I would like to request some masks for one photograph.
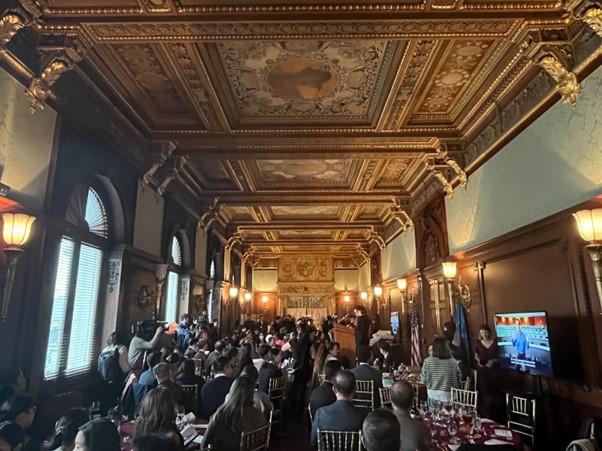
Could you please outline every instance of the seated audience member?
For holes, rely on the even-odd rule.
[[[327,349],[328,353],[326,357],[326,362],[330,361],[331,360],[339,360],[340,352],[340,344],[337,342],[332,341],[334,342],[330,342],[327,346]]]
[[[356,381],[363,380],[373,381],[373,398],[375,403],[375,407],[380,407],[380,397],[379,388],[383,388],[381,373],[370,365],[370,361],[372,357],[371,348],[368,346],[362,346],[357,349],[358,366],[357,366],[350,371],[355,375]]]
[[[321,343],[315,353],[314,363],[313,368],[312,377],[312,381],[311,386],[315,387],[319,386],[320,376],[323,376],[325,372],[324,370],[326,361],[328,355],[328,351],[327,347],[325,343]]]
[[[25,434],[25,439],[23,451],[30,451],[39,450],[41,442],[37,437],[29,432],[35,418],[36,408],[32,397],[23,393],[12,396],[4,402],[0,408],[0,421],[8,421],[17,423],[23,430]]]
[[[460,380],[461,376],[457,361],[451,357],[451,353],[445,338],[441,337],[436,337],[432,343],[433,351],[433,355],[425,359],[422,368],[420,378],[421,382],[426,385],[429,400],[449,401],[451,398],[451,388],[458,388],[460,384]]]
[[[190,341],[192,337],[190,330],[192,323],[192,316],[187,313],[182,313],[180,317],[180,321],[178,325],[177,334],[177,349],[181,352],[185,352],[189,345]]]
[[[27,381],[22,370],[18,368],[7,368],[0,371],[0,387],[11,387],[14,394],[20,394],[26,391],[27,385]]]
[[[391,351],[390,343],[384,339],[380,339],[378,342],[378,346],[380,353],[383,357],[382,359],[376,359],[374,363],[381,371],[386,372],[390,372],[393,367],[395,366],[394,357]]]
[[[360,410],[355,407],[352,402],[356,386],[355,376],[349,370],[342,370],[336,373],[334,380],[334,388],[337,400],[333,404],[322,407],[317,410],[312,426],[311,435],[311,445],[315,450],[318,446],[318,441],[317,430],[348,431],[358,431],[361,429],[364,417]]]
[[[367,451],[400,451],[400,426],[394,414],[390,410],[382,408],[369,413],[363,423],[361,433],[361,441]]]
[[[207,355],[207,358],[204,364],[204,372],[206,376],[210,375],[213,368],[214,363],[220,356],[221,358],[224,348],[224,344],[222,340],[215,341],[214,350]]]
[[[116,427],[111,421],[105,418],[100,418],[90,421],[82,426],[76,436],[74,451],[121,451],[121,440]]]
[[[0,450],[5,451],[21,451],[25,439],[25,435],[23,430],[18,424],[14,422],[9,422],[8,421],[0,423]]]
[[[176,405],[170,391],[164,387],[160,386],[148,392],[143,401],[138,418],[136,422],[136,436],[152,433],[158,434],[162,434],[180,444],[183,445],[183,439],[176,425]]]
[[[414,387],[405,380],[399,380],[393,384],[390,391],[394,414],[399,422],[401,434],[401,451],[429,451],[431,448],[431,433],[429,428],[424,422],[413,419],[410,414],[414,398]]]
[[[179,385],[197,385],[200,391],[205,382],[203,378],[195,374],[195,361],[188,359],[183,361],[175,378],[175,383]]]
[[[208,341],[200,338],[197,344],[197,352],[193,357],[194,359],[202,361],[203,366],[206,361],[209,353],[209,348]]]
[[[231,388],[233,381],[231,377],[232,373],[232,368],[226,356],[221,356],[213,363],[213,370],[215,374],[214,379],[206,383],[201,390],[201,401],[203,409],[202,418],[209,419],[224,402],[226,396]]]
[[[255,381],[247,377],[242,376],[234,380],[230,393],[230,398],[224,404],[220,406],[212,417],[203,438],[201,446],[206,447],[210,445],[215,449],[222,451],[236,451],[240,449],[241,433],[254,430],[268,424],[267,420],[263,414],[253,406],[253,400],[255,385]]]
[[[198,342],[199,344],[199,339],[197,338],[191,338],[189,342],[189,345],[184,354],[184,357],[188,359],[193,358],[198,353],[199,349]]]
[[[163,331],[163,326],[158,326],[153,337],[150,341],[144,340],[145,330],[141,322],[137,326],[136,334],[131,340],[128,352],[128,363],[132,371],[134,371],[137,375],[141,373],[143,369],[143,365],[144,355],[147,350],[151,350],[158,345],[160,335]]]
[[[175,370],[173,366],[165,362],[161,362],[153,368],[153,372],[157,380],[158,385],[167,388],[170,392],[177,406],[178,405],[184,405],[184,393],[181,387],[172,380]]]
[[[255,388],[253,396],[253,406],[263,413],[268,421],[270,417],[270,413],[273,411],[273,406],[271,401],[267,394],[257,389],[258,372],[253,364],[249,364],[244,367],[241,373],[240,377],[247,377],[251,379],[255,382]],[[230,393],[225,397],[226,403],[230,397]]]
[[[74,408],[67,411],[56,423],[54,435],[44,445],[44,449],[51,451],[73,451],[75,444],[75,438],[80,428],[89,421],[88,412],[81,408]]]
[[[253,364],[252,352],[253,350],[251,343],[246,343],[241,346],[239,355],[238,356],[238,361],[232,377],[235,379],[241,374],[244,367],[250,364]]]
[[[265,362],[261,366],[259,370],[259,376],[258,381],[260,390],[265,393],[268,393],[269,389],[269,380],[272,378],[278,378],[283,376],[282,370],[278,367],[282,361],[282,355],[279,348],[268,348],[265,357]]]
[[[132,447],[132,451],[182,451],[184,448],[172,439],[156,434],[147,434],[138,436],[133,440]]]
[[[146,362],[148,369],[141,374],[138,383],[146,385],[151,388],[155,388],[157,385],[157,381],[153,371],[153,368],[161,362],[161,352],[153,352],[148,354],[146,358]]]
[[[322,407],[333,404],[337,399],[337,398],[333,389],[334,378],[338,372],[342,369],[341,363],[336,360],[331,360],[324,365],[324,370],[325,380],[323,384],[313,389],[310,396],[309,404],[312,417],[315,417],[317,410]]]
[[[180,365],[184,359],[183,358],[179,353],[174,351],[165,358],[164,362],[168,364],[177,369]]]

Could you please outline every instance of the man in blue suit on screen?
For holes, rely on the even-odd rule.
[[[520,324],[517,319],[517,331],[514,335],[512,339],[512,344],[516,349],[518,354],[517,358],[521,360],[526,360],[526,352],[529,348],[529,344],[527,336],[522,332]]]

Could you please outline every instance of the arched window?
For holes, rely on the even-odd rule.
[[[176,236],[173,236],[171,244],[170,253],[171,265],[167,280],[167,292],[166,297],[165,320],[168,322],[172,322],[177,321],[180,280],[179,272],[181,271],[182,263],[182,248],[180,242]]]
[[[98,193],[88,185],[78,185],[71,195],[65,216],[66,221],[75,226],[62,236],[59,250],[49,334],[44,371],[45,379],[55,379],[59,377],[69,377],[88,372],[92,367],[96,352],[97,320],[100,283],[105,251],[108,245],[109,225],[106,209]]]

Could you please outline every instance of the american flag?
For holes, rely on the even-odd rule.
[[[420,349],[420,325],[417,308],[417,303],[415,299],[412,303],[411,320],[411,357],[412,365],[416,366],[420,366],[422,363],[422,359]]]

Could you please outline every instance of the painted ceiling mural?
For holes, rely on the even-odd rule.
[[[63,71],[72,70],[70,82],[96,90],[122,130],[130,130],[147,154],[134,156],[143,174],[142,181],[161,195],[182,188],[191,211],[198,215],[199,226],[259,265],[271,265],[279,254],[329,253],[343,266],[357,266],[411,226],[417,214],[438,196],[452,196],[456,187],[470,182],[470,175],[499,148],[498,143],[512,136],[546,107],[557,93],[569,104],[578,100],[579,80],[601,63],[598,33],[602,34],[602,6],[591,0],[411,0],[384,4],[371,0],[346,1],[218,0],[21,0],[15,20],[31,17],[30,30],[39,36],[40,54],[57,57],[62,64],[44,68],[53,76],[34,82],[28,93],[41,104],[51,94],[62,100],[61,83],[52,86]],[[0,28],[0,53],[13,36]],[[22,67],[14,67],[15,73],[27,73]]]

